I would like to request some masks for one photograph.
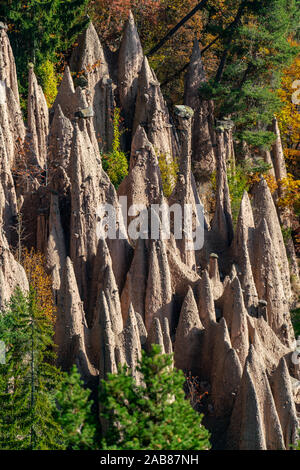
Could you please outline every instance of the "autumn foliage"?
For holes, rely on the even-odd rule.
[[[178,159],[171,159],[165,154],[158,154],[158,160],[162,181],[163,190],[165,197],[169,198],[171,196],[172,192],[175,187],[177,181],[177,177],[179,169]]]
[[[281,179],[278,183],[280,187],[282,195],[278,201],[278,206],[280,207],[294,209],[297,215],[300,215],[300,180],[295,179],[292,174],[288,173],[287,177]]]
[[[286,68],[283,75],[280,89],[278,91],[279,96],[283,104],[283,107],[278,115],[278,119],[287,167],[289,171],[286,178],[283,178],[279,183],[282,194],[277,204],[281,207],[293,208],[298,216],[300,213],[300,168],[299,164],[300,160],[300,118],[299,105],[292,99],[296,92],[295,85],[299,90],[300,70],[300,56],[297,56],[290,66]]]
[[[52,292],[52,281],[51,277],[46,270],[46,260],[43,254],[32,249],[23,248],[21,258],[21,263],[26,273],[30,285],[36,293],[36,300],[38,305],[44,312],[47,317],[53,321],[55,316],[55,307]]]
[[[295,86],[295,82],[300,80],[300,56],[297,56],[291,65],[291,66],[285,69],[282,80],[280,89],[278,91],[279,96],[283,104],[283,107],[278,115],[279,125],[281,133],[285,157],[290,171],[294,173],[297,178],[300,178],[299,168],[300,154],[300,118],[299,105],[296,104],[292,98],[294,93],[296,92]],[[300,88],[299,84],[296,88]]]

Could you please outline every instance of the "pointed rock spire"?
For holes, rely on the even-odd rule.
[[[99,332],[97,344],[99,345],[98,357],[99,363],[99,379],[105,379],[108,373],[117,373],[117,368],[116,357],[115,352],[117,344],[117,339],[116,334],[112,331],[111,318],[110,313],[105,294],[101,290],[99,298],[99,314],[96,325],[93,325],[93,330],[92,332],[95,336],[95,332]],[[93,348],[93,352],[97,352],[95,348]]]
[[[233,238],[233,230],[230,197],[227,179],[226,156],[225,135],[225,131],[218,130],[217,135],[217,185],[216,208],[212,224],[213,245],[214,243],[220,248],[222,246],[224,249],[230,245]]]
[[[18,84],[16,70],[15,62],[9,39],[6,32],[7,28],[1,26],[0,33],[0,81],[4,81],[8,87],[12,90],[17,104],[19,104],[19,99]]]
[[[123,217],[118,204],[115,191],[113,197],[114,206],[116,209],[118,215],[117,219],[117,223],[119,228],[117,232],[117,239],[107,239],[107,243],[110,251],[112,262],[112,266],[117,285],[120,293],[122,292],[126,279],[127,274],[132,261],[133,253],[133,249],[129,242],[125,228]],[[121,232],[123,235],[119,236]]]
[[[54,116],[51,125],[49,137],[49,153],[50,167],[56,167],[59,165],[68,170],[69,165],[72,141],[73,133],[73,127],[70,120],[65,116],[59,103],[55,109]]]
[[[195,37],[193,44],[192,54],[190,60],[189,66],[185,78],[185,93],[184,98],[185,104],[195,109],[198,104],[199,90],[199,86],[204,82],[206,82],[206,78],[200,50],[199,41]]]
[[[197,306],[192,289],[190,286],[182,306],[180,314],[179,321],[176,331],[174,355],[175,365],[177,368],[182,370],[186,373],[190,372],[194,375],[194,361],[198,359],[200,352],[200,341],[199,334],[203,327],[200,320]]]
[[[86,263],[89,257],[96,253],[96,239],[94,227],[91,227],[92,221],[90,216],[95,210],[94,204],[96,200],[97,189],[95,172],[99,169],[95,157],[91,151],[91,145],[87,135],[81,132],[77,126],[75,126],[71,154],[72,163],[71,172],[71,182],[72,186],[71,195],[71,226],[70,255],[73,262],[80,294],[83,299],[87,299],[87,293],[88,289],[87,282],[87,267]],[[86,213],[82,212],[82,207],[86,207]]]
[[[210,279],[207,270],[204,270],[202,277],[199,283],[198,294],[199,302],[198,300],[199,315],[202,323],[206,329],[211,323],[216,321],[216,316],[215,312],[214,299],[212,287]]]
[[[29,286],[27,278],[24,270],[22,266],[16,261],[10,250],[5,236],[0,229],[0,308],[4,307],[6,302],[8,302],[16,287],[20,287],[24,293],[29,290]]]
[[[147,58],[144,58],[138,81],[138,90],[133,130],[134,135],[139,125],[145,128],[148,138],[158,155],[164,154],[168,160],[172,159],[175,143],[169,117],[169,113],[160,89],[160,86],[154,73],[149,66]]]
[[[276,334],[263,317],[255,318],[248,315],[247,319],[248,323],[249,343],[253,345],[259,357],[267,372],[268,376],[272,375],[274,371],[277,367],[280,360],[283,357],[287,358],[291,350],[288,346],[284,345]]]
[[[274,117],[272,123],[273,131],[276,136],[276,140],[272,148],[272,157],[274,168],[276,178],[278,181],[287,176],[287,172],[285,162],[279,127],[278,122],[276,117]]]
[[[162,182],[157,157],[153,147],[148,139],[144,129],[142,127],[138,126],[132,142],[132,146],[130,162],[130,170],[128,176],[123,180],[118,189],[118,195],[127,197],[128,208],[134,204],[143,204],[147,207],[151,205],[160,203],[163,199],[163,195]]]
[[[6,82],[0,80],[0,126],[2,129],[8,159],[11,167],[15,162],[18,152],[23,152],[23,145],[25,137],[25,128],[19,102],[17,101],[12,89],[7,86]]]
[[[65,264],[66,254],[64,234],[62,226],[61,221],[59,206],[58,196],[54,194],[51,194],[50,214],[49,219],[49,235],[47,249],[47,266],[50,271],[52,275],[52,287],[55,291],[60,289],[62,270]]]
[[[72,76],[69,67],[66,66],[62,82],[58,90],[58,93],[50,114],[53,120],[57,116],[58,120],[61,119],[61,113],[67,118],[73,122],[76,120],[82,132],[86,126],[91,142],[97,152],[99,146],[94,125],[95,112],[90,97],[90,92],[78,85],[75,90]],[[53,127],[54,131],[58,134],[57,124],[57,120]],[[104,113],[106,104],[103,104],[104,108],[100,111]],[[62,109],[57,113],[58,106]]]
[[[204,220],[202,208],[200,205],[200,201],[196,201],[192,180],[191,161],[191,134],[193,113],[192,109],[186,106],[175,106],[175,111],[177,123],[177,129],[180,145],[180,150],[179,173],[175,187],[169,199],[169,205],[180,204],[182,212],[182,218],[183,236],[176,240],[177,245],[181,255],[182,261],[191,269],[196,270],[196,256],[194,246],[194,235],[196,232],[199,238],[203,237],[204,227]],[[174,226],[172,231],[176,232]]]
[[[168,318],[166,317],[165,316],[162,322],[162,330],[164,342],[165,353],[168,354],[172,354],[173,352],[172,341],[170,335],[170,331]]]
[[[280,361],[278,366],[271,378],[271,386],[275,404],[283,433],[286,449],[290,449],[290,445],[296,445],[298,441],[298,430],[299,426],[298,422],[297,413],[295,406],[291,382],[291,377],[289,373],[284,356]]]
[[[268,174],[269,174],[275,178],[275,172],[270,150],[266,150],[264,151],[263,152],[263,158],[266,164],[267,163],[270,167],[269,171],[268,169]]]
[[[33,66],[29,68],[28,109],[28,117],[27,122],[32,148],[33,157],[41,168],[44,168],[47,163],[47,143],[49,131],[49,115],[48,106],[41,86],[39,86],[35,75]]]
[[[97,249],[97,240],[102,234],[101,230],[106,223],[104,203],[113,206],[116,216],[115,224],[116,238],[108,237],[107,241],[111,254],[113,270],[119,288],[122,289],[130,263],[131,248],[128,242],[121,209],[117,197],[116,191],[102,167],[99,152],[94,149],[90,139],[85,125],[82,132],[76,124],[74,131],[73,143],[72,143],[70,172],[71,180],[71,238],[70,247],[71,259],[73,260],[80,291],[86,305],[88,301],[88,295],[87,262],[92,269]]]
[[[289,265],[286,253],[286,251],[280,225],[276,210],[269,188],[265,180],[261,179],[256,185],[253,192],[253,212],[255,224],[257,228],[263,218],[265,219],[272,242],[274,246],[274,254],[277,266],[279,266],[282,282],[284,289],[284,296],[289,302],[291,295],[290,279],[289,270]],[[255,256],[252,264],[255,263],[256,255]]]
[[[144,321],[145,315],[145,299],[147,283],[148,263],[148,255],[145,240],[138,238],[135,248],[133,259],[129,270],[126,277],[126,281],[121,296],[121,303],[123,319],[126,321],[128,310],[131,303],[135,311],[139,313]],[[135,286],[139,286],[138,290]]]
[[[248,314],[244,304],[243,295],[240,283],[238,277],[235,277],[232,282],[227,284],[226,288],[226,292],[224,296],[223,309],[223,315],[226,320],[229,329],[231,342],[232,346],[236,351],[239,357],[242,367],[244,366],[246,358],[248,354],[249,345],[248,332],[248,325],[247,320]]]
[[[51,125],[49,137],[48,152],[49,178],[49,186],[55,191],[62,196],[68,195],[67,199],[69,199],[70,181],[71,172],[70,163],[73,135],[73,127],[70,121],[62,112],[60,105],[57,105]]]
[[[255,231],[254,245],[255,261],[252,263],[253,267],[253,274],[259,298],[267,301],[267,321],[271,327],[281,339],[284,343],[289,344],[292,340],[294,335],[290,320],[289,307],[285,294],[285,290],[283,285],[276,251],[266,220],[262,219]]]
[[[13,178],[11,172],[8,158],[5,146],[5,143],[1,127],[0,128],[0,226],[4,231],[10,241],[11,230],[16,220],[18,212],[17,201],[14,184]]]
[[[95,261],[90,292],[89,314],[89,323],[93,323],[98,315],[99,295],[104,291],[106,298],[106,302],[108,306],[110,314],[112,331],[116,334],[120,334],[123,329],[123,323],[119,293],[112,267],[111,256],[105,240],[99,239],[97,253]]]
[[[272,148],[271,154],[273,160],[275,177],[278,183],[278,187],[275,193],[272,195],[274,200],[277,201],[279,197],[284,198],[286,191],[282,182],[283,179],[287,177],[287,172],[281,138],[277,119],[275,116],[272,123],[272,130],[276,136],[276,140]],[[285,242],[287,256],[289,261],[290,273],[293,278],[294,290],[298,289],[300,285],[299,270],[295,247],[292,238],[290,236]],[[290,208],[281,206],[277,204],[276,206],[278,213],[279,219],[284,229],[291,230],[293,216]]]
[[[131,304],[128,312],[127,319],[125,327],[123,331],[124,345],[125,356],[126,362],[128,366],[132,371],[133,375],[137,380],[138,384],[140,380],[140,375],[137,371],[136,368],[141,358],[141,351],[140,334],[135,313]]]
[[[237,221],[236,231],[234,241],[234,246],[236,255],[238,258],[241,254],[241,251],[243,247],[243,241],[245,241],[247,247],[250,252],[252,252],[253,235],[255,224],[254,226],[254,221],[252,209],[248,193],[244,190],[243,196],[241,202],[239,213]]]
[[[132,129],[135,105],[137,95],[138,83],[138,77],[143,61],[143,52],[139,37],[131,10],[128,19],[125,25],[124,31],[118,56],[118,87],[121,106],[125,117],[125,125],[127,129]]]
[[[160,321],[158,317],[154,317],[152,321],[152,323],[149,329],[146,345],[147,352],[151,350],[153,344],[158,344],[161,348],[161,354],[165,354],[164,340]]]
[[[238,450],[284,450],[285,448],[283,435],[275,404],[268,379],[264,369],[257,355],[253,346],[251,345],[244,370],[240,388],[235,403],[227,438],[228,447]]]
[[[235,259],[238,266],[238,274],[244,293],[244,297],[245,305],[249,313],[253,315],[258,302],[258,296],[253,277],[251,263],[251,258],[253,258],[253,244],[254,222],[252,210],[249,198],[247,192],[244,193],[241,203],[233,244],[233,250]]]
[[[75,103],[74,105],[75,97],[75,90],[74,85],[69,66],[67,65],[65,69],[62,81],[58,89],[58,92],[54,103],[52,109],[52,114],[54,115],[56,111],[57,106],[59,105],[64,116],[71,120],[74,116],[75,110]]]
[[[92,107],[93,106],[89,106],[89,95],[84,88],[77,86],[74,97],[74,105],[75,113],[74,115],[77,122],[81,131],[83,131],[85,126],[91,142],[96,152],[99,150],[99,143],[97,139],[96,132],[94,126],[94,111]]]
[[[189,286],[195,287],[200,279],[200,278],[196,271],[190,268],[182,261],[180,252],[176,243],[174,236],[171,231],[170,239],[165,241],[165,245],[168,258],[169,267],[171,275],[172,289],[176,294],[183,298],[184,298],[188,290]]]
[[[211,362],[212,366],[211,373],[211,383],[212,397],[215,414],[218,416],[230,416],[234,403],[235,398],[239,387],[242,374],[242,368],[237,353],[232,347],[226,322],[224,318],[222,318],[215,328],[215,335],[213,339],[213,346]]]
[[[113,112],[113,86],[112,81],[109,76],[109,70],[104,51],[92,22],[90,22],[86,30],[82,33],[77,42],[77,46],[73,51],[70,64],[71,70],[75,72],[79,75],[78,84],[86,89],[86,94],[88,105],[93,109],[94,115],[94,127],[101,149],[110,149],[113,136],[112,118]]]
[[[194,39],[193,49],[187,73],[185,77],[185,84],[184,103],[192,108],[195,112],[194,117],[192,139],[192,158],[194,166],[196,178],[201,182],[210,177],[212,173],[216,168],[216,158],[214,148],[216,138],[214,130],[214,115],[213,102],[202,99],[199,94],[199,88],[206,80],[198,39]]]
[[[211,253],[210,255],[209,262],[208,271],[211,282],[212,287],[214,296],[215,301],[216,300],[220,298],[223,292],[223,285],[220,279],[218,260],[218,255]]]
[[[70,65],[71,70],[86,75],[88,80],[95,85],[103,76],[108,74],[108,66],[105,57],[104,51],[95,28],[92,22],[90,22],[86,29],[77,40],[77,44],[74,49],[72,55]]]
[[[170,272],[164,244],[161,240],[154,240],[150,242],[151,245],[149,257],[149,267],[147,283],[145,306],[145,324],[148,332],[155,316],[162,320],[166,316],[169,321],[171,332],[174,327],[173,314],[173,298]]]
[[[148,334],[144,324],[143,320],[141,316],[138,312],[135,312],[136,319],[138,328],[140,341],[142,346],[146,343],[147,338]]]
[[[212,372],[212,359],[214,348],[215,339],[219,325],[218,323],[212,321],[211,323],[207,325],[201,335],[202,336],[201,341],[201,354],[199,357],[199,370],[197,375],[203,380],[211,384]]]
[[[67,257],[63,273],[61,286],[58,294],[57,311],[57,318],[55,330],[55,342],[58,346],[58,356],[59,364],[65,370],[69,370],[73,364],[76,364],[83,378],[87,381],[95,372],[89,362],[86,351],[86,344],[87,328],[84,315],[83,307],[78,290],[72,263],[69,257]]]

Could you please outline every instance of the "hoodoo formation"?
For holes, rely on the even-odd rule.
[[[108,55],[92,23],[79,37],[52,108],[48,109],[42,89],[38,84],[33,65],[29,69],[28,112],[26,123],[22,119],[14,58],[5,29],[1,29],[0,58],[0,306],[7,302],[16,286],[26,291],[29,285],[25,272],[15,257],[17,223],[22,219],[25,245],[46,255],[56,307],[55,334],[59,364],[66,372],[75,363],[85,383],[93,389],[110,372],[116,372],[119,364],[128,364],[138,383],[141,379],[135,368],[143,350],[148,350],[153,343],[161,345],[162,352],[174,353],[174,366],[199,379],[205,396],[199,405],[204,424],[211,433],[211,442],[214,449],[288,449],[297,442],[300,407],[300,368],[294,362],[295,338],[289,312],[295,299],[290,280],[290,267],[276,206],[266,181],[262,177],[255,185],[250,200],[247,192],[243,196],[236,225],[233,221],[227,177],[227,161],[234,144],[230,128],[215,123],[213,102],[202,100],[197,91],[206,78],[198,42],[195,41],[185,81],[184,105],[168,109],[156,76],[143,52],[133,15],[129,14],[118,53]],[[111,147],[113,139],[112,115],[116,105],[121,108],[125,123],[124,150],[130,151],[129,172],[116,190],[102,166],[101,151]],[[189,221],[194,233],[201,225],[199,246],[194,245],[188,229],[181,238],[176,237],[176,220],[172,220],[169,237],[164,236],[161,218],[153,213],[153,204],[181,209],[180,223],[186,223],[185,207],[192,207]],[[165,194],[159,162],[162,153],[170,165],[177,161],[178,175],[171,194]],[[216,201],[214,214],[199,212],[209,176],[216,171]],[[116,212],[117,237],[113,239],[98,236],[107,214],[99,209],[108,203]],[[276,179],[286,174],[278,125],[274,121],[277,139],[271,151]],[[21,147],[27,163],[38,169],[35,177],[12,173]],[[127,199],[127,206],[142,204],[145,209],[126,214],[121,206],[121,198]],[[85,79],[73,81],[74,73],[83,70]],[[136,222],[137,237],[133,237],[132,226]],[[158,237],[150,236],[158,226]]]

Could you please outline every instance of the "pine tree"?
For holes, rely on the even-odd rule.
[[[89,399],[90,394],[90,390],[84,388],[81,378],[76,366],[74,365],[69,374],[65,373],[64,378],[56,395],[57,409],[56,414],[56,418],[63,431],[64,442],[67,449],[78,450],[87,450],[95,448],[95,442],[97,427],[95,418],[91,411],[92,403]]]
[[[200,92],[203,97],[215,99],[217,115],[220,119],[229,115],[236,125],[237,136],[254,147],[268,147],[274,141],[275,135],[267,129],[275,113],[279,111],[281,104],[277,93],[284,68],[288,65],[299,52],[299,48],[288,39],[296,33],[300,13],[298,1],[294,0],[240,0],[236,6],[235,18],[226,32],[222,34],[214,24],[207,26],[213,31],[222,35],[222,45],[217,52],[218,58],[218,67],[214,77],[210,79],[209,83],[202,86]]]
[[[154,345],[149,355],[144,352],[137,369],[143,377],[142,385],[137,385],[129,370],[125,367],[121,368],[118,374],[108,374],[107,380],[102,380],[100,391],[100,405],[102,418],[107,422],[107,431],[102,442],[102,448],[108,450],[160,450],[202,450],[209,449],[209,433],[201,423],[202,417],[196,412],[185,398],[183,386],[185,380],[183,372],[171,369],[172,360],[171,355],[160,355],[160,346]]]
[[[54,418],[54,392],[60,380],[60,373],[53,364],[55,359],[52,349],[53,345],[52,341],[53,331],[51,322],[42,309],[37,306],[34,290],[25,294],[18,288],[13,295],[7,307],[0,314],[0,339],[6,344],[6,363],[0,365],[0,449],[13,450],[58,449],[62,447],[62,433],[59,425]]]

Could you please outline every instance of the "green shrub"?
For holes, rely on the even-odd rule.
[[[236,223],[239,212],[241,200],[244,192],[249,190],[248,177],[243,166],[238,164],[235,168],[230,165],[227,172],[228,184],[231,200],[231,205],[233,222]]]
[[[270,169],[270,165],[261,158],[256,158],[252,159],[249,159],[241,164],[235,165],[230,162],[227,165],[227,178],[231,201],[232,217],[234,224],[236,223],[238,217],[241,201],[244,191],[248,191],[253,184],[260,179],[260,175],[266,175]],[[216,173],[214,172],[211,177],[211,182],[213,190],[216,191]]]
[[[166,154],[160,154],[158,157],[159,166],[162,180],[163,190],[165,197],[169,198],[176,184],[179,167],[177,159],[172,159],[170,162]]]
[[[244,166],[244,170],[248,176],[256,174],[259,175],[264,175],[268,173],[268,172],[272,167],[271,165],[266,162],[265,162],[263,158],[255,158],[251,159],[247,159],[245,162]]]
[[[281,226],[281,230],[283,238],[285,245],[292,237],[292,229],[291,227],[287,227]]]
[[[115,107],[114,114],[113,123],[114,133],[114,137],[111,152],[102,156],[103,168],[107,173],[113,185],[117,188],[128,173],[128,165],[127,158],[125,153],[121,151],[120,146],[120,139],[121,135],[120,126],[120,109]]]
[[[43,90],[48,106],[51,107],[55,100],[57,94],[58,82],[58,77],[55,69],[55,65],[48,59],[37,68],[36,73]]]
[[[240,138],[245,141],[249,145],[256,148],[262,148],[266,150],[269,149],[276,139],[276,137],[274,133],[270,131],[256,130],[255,131],[245,130],[239,134]]]

